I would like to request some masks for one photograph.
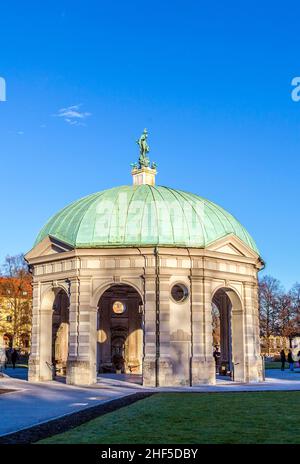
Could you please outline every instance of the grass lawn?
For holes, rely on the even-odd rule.
[[[281,362],[273,361],[268,361],[270,362],[265,362],[265,369],[281,369]],[[288,369],[289,365],[287,362],[285,368]]]
[[[281,362],[277,361],[270,361],[265,363],[265,369],[281,369]],[[289,363],[286,362],[285,365],[285,369],[288,370],[289,370]],[[294,363],[294,368],[297,369],[298,367],[298,361]]]
[[[300,392],[247,392],[243,393],[160,393],[108,414],[102,416],[65,433],[43,440],[38,443],[55,443],[124,444],[200,444],[235,443],[300,443]]]

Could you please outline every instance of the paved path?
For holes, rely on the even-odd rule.
[[[113,399],[119,398],[133,393],[137,390],[131,385],[127,386],[104,386],[93,388],[88,387],[82,388],[66,385],[58,382],[29,383],[23,380],[8,378],[0,378],[0,388],[18,389],[14,392],[0,395],[0,409],[1,413],[0,428],[0,436],[50,420],[82,409],[100,404]]]
[[[26,380],[28,379],[28,369],[26,368],[16,368],[14,369],[9,367],[4,370],[4,373],[10,377],[19,379]]]
[[[190,392],[192,391],[205,393],[208,392],[232,392],[255,391],[287,391],[300,390],[300,368],[293,372],[287,371],[282,372],[279,370],[271,369],[266,371],[266,381],[259,383],[249,383],[247,384],[235,382],[231,382],[229,378],[223,378],[217,379],[217,383],[213,386],[207,385],[174,387],[160,387],[155,389],[156,392]],[[140,391],[146,389],[141,385],[136,384],[136,376],[132,376],[132,380],[129,375],[113,375],[100,375],[98,378],[98,382],[97,387],[101,389],[104,384],[107,387],[129,387],[136,388],[136,391]]]
[[[12,372],[5,371],[20,378],[5,377],[0,379],[0,388],[16,389],[16,392],[0,395],[0,409],[1,413],[0,428],[0,436],[50,420],[74,412],[140,391],[150,391],[136,382],[137,376],[126,376],[124,382],[124,376],[111,375],[100,376],[96,385],[89,387],[79,387],[69,386],[59,382],[29,383],[25,380],[21,380],[27,375],[20,368]],[[158,392],[223,392],[262,391],[285,391],[300,390],[300,372],[298,368],[297,372],[270,370],[266,371],[266,382],[254,384],[239,384],[222,379],[218,380],[216,386],[208,386],[204,385],[192,387],[167,387],[154,389]]]

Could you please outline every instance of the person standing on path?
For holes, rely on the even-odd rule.
[[[13,369],[15,369],[16,362],[18,358],[18,354],[16,350],[17,349],[13,349],[11,356],[12,366],[13,364]]]
[[[285,351],[282,349],[280,353],[281,367],[281,371],[284,371],[285,367],[286,359]]]
[[[214,350],[213,356],[215,360],[216,373],[217,372],[218,372],[220,366],[221,352],[219,351],[219,347],[217,346],[215,346],[215,352]]]
[[[292,351],[290,348],[288,355],[288,361],[290,369],[290,371],[294,371],[294,360],[292,355]]]

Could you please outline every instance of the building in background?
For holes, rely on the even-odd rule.
[[[279,356],[282,349],[286,351],[286,353],[287,353],[291,346],[291,342],[289,337],[271,335],[267,338],[265,337],[261,337],[261,351],[262,355],[273,356]]]
[[[31,278],[27,275],[25,278],[7,277],[0,277],[0,341],[5,348],[15,348],[19,350],[21,354],[28,354],[30,350],[31,324],[32,302],[32,293]]]
[[[292,337],[291,342],[291,348],[293,352],[293,354],[295,358],[295,360],[297,356],[297,360],[300,361],[300,354],[299,356],[300,350],[300,333],[298,333],[298,334]]]

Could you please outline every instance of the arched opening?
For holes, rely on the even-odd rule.
[[[54,368],[54,375],[66,375],[66,368],[68,356],[69,327],[69,298],[64,290],[59,290],[54,299],[52,317],[52,364]]]
[[[141,296],[134,288],[128,285],[121,284],[112,286],[104,292],[99,301],[98,309],[97,364],[97,369],[99,374],[117,374],[124,376],[119,378],[129,379],[135,377],[134,381],[138,381],[142,382],[143,337],[143,305]]]
[[[244,365],[244,330],[242,304],[236,293],[232,289],[222,288],[217,290],[213,297],[212,304],[212,315],[213,349],[216,368],[216,374],[217,378],[230,379],[236,381],[244,381],[245,374]]]
[[[231,304],[229,298],[224,290],[218,290],[214,296],[212,306],[213,339],[214,351],[214,357],[216,365],[216,371],[217,379],[219,376],[231,378],[232,370],[232,357],[231,334],[230,322],[231,314]]]

